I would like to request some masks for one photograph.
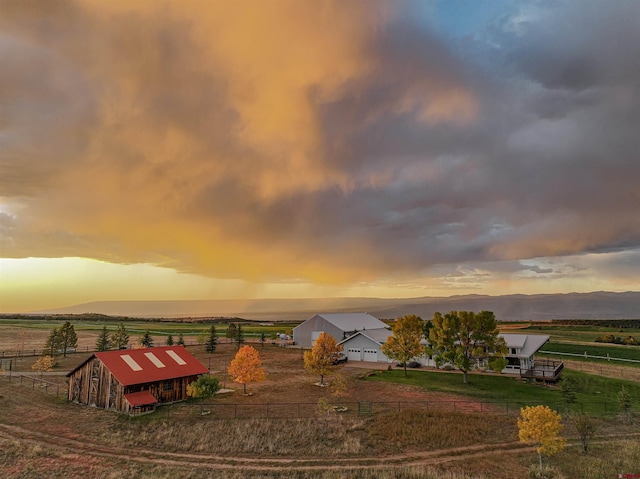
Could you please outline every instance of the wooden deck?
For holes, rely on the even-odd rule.
[[[547,360],[536,360],[533,368],[525,371],[521,370],[520,375],[521,378],[534,379],[541,380],[547,382],[555,382],[559,380],[565,364],[561,361]]]

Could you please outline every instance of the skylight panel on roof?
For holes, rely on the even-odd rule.
[[[154,353],[148,352],[143,354],[158,368],[163,368],[167,366],[163,363],[161,361]]]
[[[129,355],[126,354],[121,356],[121,357],[133,371],[141,371],[143,368]]]
[[[171,350],[166,350],[167,355],[168,355],[179,365],[185,365],[187,364],[175,351]]]

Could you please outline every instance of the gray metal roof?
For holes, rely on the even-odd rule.
[[[503,338],[509,348],[519,348],[520,352],[516,356],[523,357],[529,357],[536,353],[551,337],[547,335],[523,334],[501,334],[498,335]]]
[[[355,331],[387,328],[387,325],[373,316],[367,313],[323,313],[318,315],[335,326],[346,332]]]

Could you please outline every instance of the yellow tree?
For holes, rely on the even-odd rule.
[[[304,356],[304,365],[306,370],[313,374],[319,374],[321,379],[319,384],[324,387],[324,376],[330,374],[336,370],[343,366],[343,364],[335,364],[340,352],[342,351],[342,346],[337,344],[336,339],[329,334],[322,332],[317,338],[314,345],[310,351],[305,351]]]
[[[536,445],[536,450],[539,456],[539,461],[540,467],[542,470],[542,455],[551,456],[561,451],[565,445],[565,440],[559,436],[563,429],[560,415],[546,406],[538,405],[540,406],[528,406],[520,410],[520,417],[517,421],[518,429],[518,434],[520,442]]]
[[[55,364],[55,360],[53,356],[46,355],[37,359],[32,366],[32,370],[40,372],[41,376],[43,375],[43,372],[52,370]]]
[[[228,369],[228,373],[232,376],[235,382],[243,384],[244,394],[247,394],[246,385],[251,382],[263,381],[266,377],[265,370],[261,367],[261,362],[258,351],[251,346],[245,345],[238,350]]]
[[[382,345],[382,352],[390,359],[399,361],[404,364],[404,375],[407,376],[407,362],[423,353],[423,347],[420,342],[424,338],[423,321],[418,316],[412,315],[407,315],[397,319],[392,328],[393,336],[389,337],[386,342]]]

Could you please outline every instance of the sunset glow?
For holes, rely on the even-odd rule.
[[[290,298],[355,296],[398,297],[640,290],[640,134],[639,4],[635,2],[379,1],[141,1],[57,1],[3,0],[0,27],[0,312],[25,312],[102,300]]]

